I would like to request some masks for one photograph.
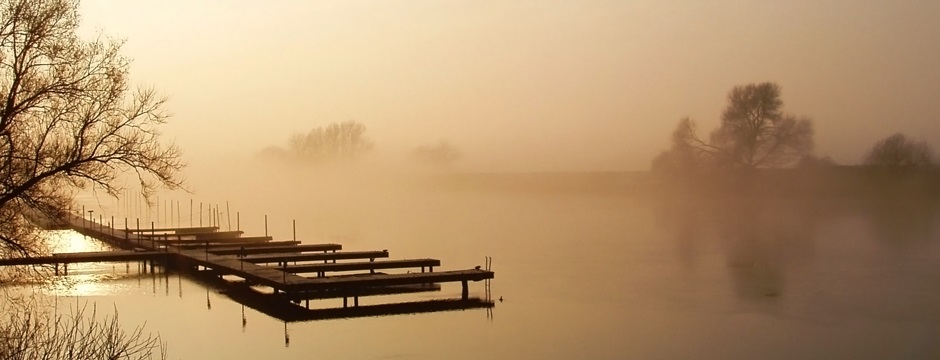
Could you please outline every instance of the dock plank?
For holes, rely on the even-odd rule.
[[[476,269],[467,270],[456,270],[437,272],[398,274],[379,274],[366,276],[307,278],[302,281],[289,285],[292,290],[300,291],[364,287],[402,285],[430,283],[474,281],[480,281],[494,278],[494,273],[491,271]]]
[[[165,233],[166,232],[173,232],[179,234],[182,232],[185,233],[192,233],[190,234],[198,233],[215,232],[219,230],[219,227],[198,227],[178,228],[174,228],[167,228],[143,229],[145,228],[137,229],[126,229],[127,231],[132,233],[157,232]]]
[[[358,262],[349,262],[331,263],[313,264],[291,265],[283,266],[277,268],[283,271],[287,271],[293,273],[318,273],[348,271],[387,269],[416,268],[431,267],[440,266],[441,261],[437,259],[403,259],[399,260],[376,261]]]
[[[267,254],[293,252],[314,251],[335,251],[343,249],[341,244],[302,244],[287,247],[283,246],[269,246],[271,247],[261,246],[252,248],[240,249],[216,250],[212,252],[218,255],[259,254]]]
[[[59,253],[49,256],[22,258],[18,258],[0,259],[0,266],[21,265],[38,265],[59,264],[89,262],[116,262],[135,261],[150,260],[165,257],[169,254],[164,252],[154,251],[143,251],[145,252],[116,250],[116,251],[85,252],[71,253]]]
[[[299,241],[286,240],[288,241],[247,242],[234,242],[208,243],[209,251],[239,249],[243,247],[248,248],[271,246],[280,246],[289,249],[294,246],[302,244]],[[174,246],[186,249],[206,249],[206,242],[197,243],[195,242],[178,244],[178,243],[171,241],[169,243]]]
[[[386,250],[381,251],[350,251],[323,253],[305,253],[283,254],[276,254],[272,255],[268,254],[250,255],[242,259],[245,261],[255,263],[270,263],[293,262],[314,261],[337,260],[365,259],[388,258],[390,253]]]
[[[255,236],[253,237],[237,237],[229,238],[207,239],[170,239],[168,240],[156,238],[153,240],[162,244],[178,245],[176,244],[201,244],[205,245],[206,243],[213,244],[240,243],[258,242],[259,243],[269,242],[273,240],[273,237],[269,236]],[[152,239],[146,239],[142,241],[149,241]]]

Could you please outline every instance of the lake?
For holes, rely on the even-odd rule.
[[[216,289],[175,273],[143,273],[137,263],[72,265],[68,273],[41,286],[64,310],[86,301],[100,309],[117,309],[121,322],[130,327],[144,324],[168,343],[170,359],[309,359],[501,359],[522,358],[545,359],[921,359],[940,358],[940,219],[936,207],[905,199],[886,203],[831,199],[822,201],[789,198],[693,199],[677,196],[638,196],[512,191],[411,189],[392,192],[386,187],[355,190],[353,185],[326,191],[309,189],[284,195],[261,191],[242,196],[230,206],[238,208],[238,226],[252,236],[264,233],[263,215],[269,215],[270,231],[278,240],[292,237],[291,218],[298,219],[298,237],[305,242],[337,241],[347,250],[389,250],[393,258],[437,258],[443,261],[442,269],[463,269],[484,264],[484,256],[491,256],[496,277],[490,285],[495,308],[403,315],[285,323],[243,306]],[[361,304],[460,297],[460,283],[443,285],[441,292],[362,298]],[[55,234],[66,239],[57,249],[70,251],[99,249],[100,244],[69,232]],[[315,300],[313,307],[341,307],[341,300]],[[484,283],[470,283],[471,296],[484,296]],[[122,211],[128,205],[106,205]]]

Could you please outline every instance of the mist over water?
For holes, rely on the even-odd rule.
[[[345,251],[388,250],[392,259],[433,258],[442,261],[441,270],[472,269],[493,257],[495,308],[286,323],[236,301],[233,292],[197,278],[134,264],[76,264],[64,275],[28,282],[12,292],[40,292],[63,310],[85,301],[118,311],[128,329],[145,323],[168,343],[170,358],[537,359],[940,359],[940,177],[935,166],[904,173],[857,166],[877,141],[897,132],[932,146],[940,144],[938,53],[940,2],[922,2],[558,1],[387,2],[337,1],[224,2],[84,0],[81,4],[82,37],[103,32],[128,41],[120,53],[133,60],[131,83],[168,95],[165,111],[173,114],[159,138],[182,149],[188,191],[157,193],[148,206],[137,192],[134,174],[125,172],[128,188],[117,200],[91,188],[75,196],[85,215],[128,227],[206,226],[307,243],[341,243]],[[721,109],[737,87],[767,81],[784,105],[772,126],[752,133],[779,140],[780,119],[800,119],[804,136],[788,161],[746,162],[752,171],[710,171],[749,138],[715,143],[710,135],[730,128]],[[346,122],[363,124],[365,141],[322,157],[290,150],[292,136]],[[363,305],[460,297],[460,283],[449,283],[438,292],[360,298]],[[96,251],[107,247],[68,231],[53,233],[52,251]],[[712,153],[700,169],[681,162],[692,150]],[[341,299],[312,300],[316,309],[342,307]],[[485,297],[484,283],[470,283],[470,296]],[[452,153],[433,152],[435,144],[453,144]],[[648,173],[656,158],[669,165]],[[755,146],[773,152],[780,143]]]
[[[123,280],[108,294],[91,294],[79,297],[104,305],[115,304],[128,324],[145,321],[171,344],[172,356],[241,358],[251,356],[354,358],[593,358],[830,359],[931,358],[940,356],[940,295],[935,284],[940,283],[940,211],[935,198],[911,191],[911,182],[854,198],[837,193],[775,194],[773,186],[736,187],[735,195],[699,187],[670,186],[645,173],[549,173],[479,174],[380,169],[367,166],[302,169],[273,164],[239,161],[192,169],[189,177],[200,198],[238,211],[247,236],[263,233],[263,215],[269,215],[269,230],[276,240],[291,239],[291,219],[298,219],[298,238],[306,243],[340,242],[346,250],[389,250],[393,258],[431,257],[443,260],[441,269],[461,269],[483,264],[484,255],[494,257],[493,298],[500,298],[489,319],[485,309],[286,324],[240,305],[219,291],[175,274],[149,274]],[[460,285],[444,284],[441,292],[361,299],[363,305],[459,296]],[[470,283],[471,296],[483,296],[483,283]],[[314,307],[342,306],[335,300],[316,300]],[[822,180],[804,187],[827,188]]]

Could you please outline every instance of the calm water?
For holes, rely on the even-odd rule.
[[[545,359],[794,359],[940,359],[940,227],[935,210],[901,201],[890,204],[820,203],[781,200],[739,201],[638,200],[624,197],[506,194],[467,191],[452,193],[430,191],[392,194],[378,190],[371,192],[298,193],[290,197],[260,196],[240,200],[271,211],[271,232],[280,239],[291,238],[290,217],[298,218],[298,236],[308,242],[341,241],[347,250],[388,249],[393,258],[433,257],[443,260],[442,270],[482,266],[484,256],[494,257],[493,298],[503,297],[490,314],[482,309],[424,314],[320,321],[287,324],[244,307],[217,291],[175,274],[141,274],[137,264],[93,264],[78,266],[46,288],[67,308],[77,301],[95,302],[99,308],[117,308],[122,322],[132,326],[146,322],[147,330],[158,332],[169,345],[171,358],[196,359],[214,358],[489,359],[522,358]],[[460,286],[446,283],[440,293],[362,299],[363,304],[459,296]],[[241,227],[251,234],[263,233],[262,212],[239,212]],[[471,295],[483,296],[483,283],[471,283]],[[318,301],[317,306],[340,306],[342,301]]]

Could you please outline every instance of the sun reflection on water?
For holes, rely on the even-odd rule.
[[[102,242],[86,236],[72,230],[49,230],[46,235],[46,239],[49,245],[50,250],[54,253],[73,252],[82,252],[103,251],[112,250],[109,246]]]
[[[59,275],[42,279],[41,286],[52,295],[74,297],[90,297],[115,295],[125,293],[130,289],[130,285],[119,280],[136,277],[142,275],[137,264],[117,263],[73,263],[66,266],[59,264]],[[54,230],[47,232],[46,239],[51,253],[93,252],[115,250],[109,245],[71,230]]]

